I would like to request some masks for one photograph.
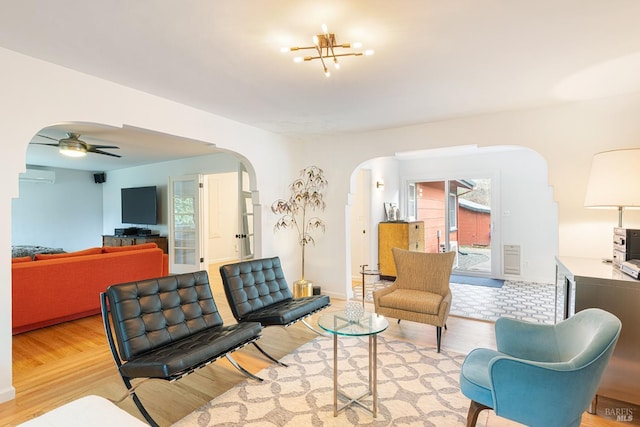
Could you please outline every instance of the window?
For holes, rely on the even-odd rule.
[[[448,204],[448,211],[449,231],[453,231],[457,230],[458,226],[457,217],[457,195],[454,193],[449,193]]]
[[[408,183],[408,193],[407,216],[409,221],[415,221],[417,217],[416,189],[416,183]]]

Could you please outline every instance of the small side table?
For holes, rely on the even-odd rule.
[[[371,413],[375,419],[377,416],[377,335],[387,329],[389,322],[384,316],[369,312],[365,312],[358,320],[352,321],[348,319],[344,311],[339,311],[322,314],[318,319],[318,323],[319,327],[333,335],[334,356],[334,390],[333,394],[334,406],[334,418],[341,411],[354,404],[356,404]],[[338,381],[338,335],[347,336],[369,336],[369,373],[368,390],[363,394],[355,398],[348,396],[339,390]],[[359,400],[368,396],[372,396],[372,409]],[[346,399],[347,403],[338,409],[338,397]]]
[[[365,298],[365,276],[370,275],[380,275],[381,271],[377,270],[367,269],[365,268],[369,266],[365,264],[360,266],[361,267],[361,271],[360,272],[362,276],[362,300],[363,306],[364,308]]]

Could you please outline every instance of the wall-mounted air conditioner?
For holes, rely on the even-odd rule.
[[[25,182],[53,183],[55,182],[55,171],[45,170],[39,169],[27,168],[25,173],[19,173],[19,180]]]

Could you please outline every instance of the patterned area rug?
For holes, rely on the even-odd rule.
[[[444,427],[465,425],[469,401],[459,391],[459,375],[464,356],[443,350],[439,355],[432,349],[419,348],[408,342],[384,339],[384,333],[378,337],[378,416],[374,419],[371,414],[356,406],[352,406],[333,417],[333,339],[319,337],[281,359],[289,368],[272,365],[258,374],[265,381],[246,380],[174,424],[173,427],[238,426],[349,426],[353,425],[374,426],[425,426]],[[357,396],[365,392],[368,375],[368,339],[364,337],[339,337],[339,383],[343,391],[352,396]],[[370,404],[370,397],[363,401]]]
[[[455,316],[494,321],[501,317],[507,317],[531,322],[551,324],[555,323],[555,288],[553,284],[513,281],[505,281],[503,288],[491,288],[451,283],[452,297],[452,306],[450,314]]]
[[[455,283],[450,284],[453,296],[452,301],[451,315],[482,320],[494,321],[501,317],[507,317],[534,322],[552,324],[556,321],[554,316],[555,298],[555,288],[553,284],[513,281],[505,281],[501,288],[494,288]],[[365,301],[373,303],[373,291],[391,285],[392,281],[379,281],[372,283],[366,283],[365,288]],[[354,299],[362,301],[362,285],[353,285]]]

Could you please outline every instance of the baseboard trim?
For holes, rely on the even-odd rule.
[[[12,400],[14,400],[16,395],[16,391],[14,387],[10,386],[8,387],[0,390],[0,403],[6,402]]]

